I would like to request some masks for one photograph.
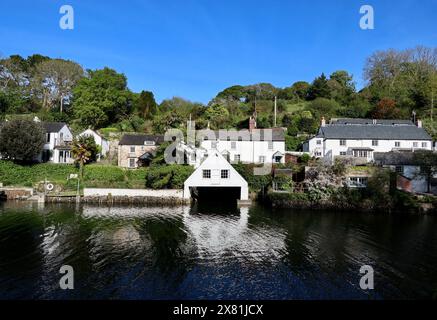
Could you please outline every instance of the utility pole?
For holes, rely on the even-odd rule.
[[[274,101],[274,126],[276,129],[277,123],[277,96],[275,96]]]

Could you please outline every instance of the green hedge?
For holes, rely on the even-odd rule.
[[[251,191],[258,192],[265,188],[270,187],[272,179],[271,174],[265,175],[254,175],[254,168],[258,166],[251,164],[245,164],[240,163],[232,165],[237,171],[248,183],[249,188]]]
[[[166,165],[164,166],[155,166],[149,168],[146,174],[146,187],[154,189],[179,189],[183,188],[184,181],[192,174],[194,170],[192,166],[172,165]]]

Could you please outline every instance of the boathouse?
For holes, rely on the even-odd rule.
[[[218,150],[211,150],[207,157],[185,182],[184,185],[184,198],[188,199],[193,198],[212,197],[216,200],[220,201],[221,200],[225,201],[233,198],[244,202],[249,200],[248,184],[246,181],[232,166]]]

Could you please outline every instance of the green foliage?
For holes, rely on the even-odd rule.
[[[308,163],[311,158],[312,157],[308,154],[306,153],[302,155],[299,159],[301,163],[306,164]]]
[[[268,186],[271,185],[272,179],[271,174],[265,175],[254,175],[254,169],[258,165],[250,164],[245,164],[239,163],[237,164],[233,164],[233,166],[237,171],[247,182],[250,190],[256,192],[263,190],[267,190]]]
[[[0,130],[0,152],[4,158],[8,158],[12,160],[28,162],[32,160],[41,153],[45,142],[45,135],[42,126],[38,123],[27,120],[13,120],[4,123]]]
[[[168,165],[164,166],[160,166],[150,167],[146,175],[146,187],[154,189],[181,189],[186,179],[192,174],[194,170],[191,166],[175,165]]]
[[[132,102],[132,94],[127,88],[127,79],[123,74],[119,74],[114,70],[105,67],[101,70],[88,71],[89,77],[81,79],[73,91],[74,107],[74,114],[76,118],[80,120],[83,125],[90,126],[96,128],[100,128],[121,119],[126,116],[131,112]]]

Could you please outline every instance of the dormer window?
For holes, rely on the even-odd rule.
[[[155,143],[154,141],[146,141],[145,140],[144,145],[148,146],[152,146],[156,144]]]

